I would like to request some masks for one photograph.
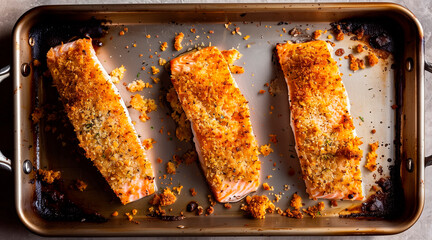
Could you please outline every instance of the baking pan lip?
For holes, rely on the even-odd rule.
[[[231,236],[235,234],[244,235],[307,235],[376,234],[396,234],[405,231],[415,224],[420,216],[424,206],[424,184],[421,183],[424,177],[424,66],[424,34],[420,23],[416,17],[407,9],[399,4],[391,3],[267,3],[257,4],[231,3],[219,4],[159,4],[117,5],[113,4],[109,5],[56,5],[40,6],[29,10],[20,17],[15,26],[13,32],[13,60],[12,75],[14,79],[14,89],[19,89],[21,81],[20,66],[21,57],[20,40],[23,36],[22,27],[28,20],[46,12],[53,12],[57,10],[70,11],[104,11],[121,12],[162,11],[166,10],[166,6],[172,6],[181,7],[180,10],[199,11],[203,11],[224,10],[228,11],[239,10],[239,7],[247,5],[249,8],[241,8],[241,11],[267,10],[278,9],[288,6],[293,10],[300,9],[312,9],[316,7],[325,8],[351,8],[361,4],[362,7],[371,7],[375,8],[393,10],[403,14],[409,18],[415,25],[419,34],[418,52],[417,67],[418,94],[417,99],[419,105],[418,120],[417,142],[418,146],[417,154],[418,160],[417,169],[418,167],[419,199],[418,206],[412,214],[410,220],[402,223],[396,228],[385,228],[377,230],[366,229],[362,232],[350,231],[346,229],[336,227],[331,230],[312,228],[313,232],[309,232],[309,227],[303,230],[293,231],[288,230],[282,231],[266,230],[262,231],[236,232],[220,232],[216,229],[207,231],[204,235],[218,235]],[[22,197],[21,193],[22,189],[21,144],[23,130],[20,121],[23,117],[19,107],[21,103],[21,91],[17,90],[14,96],[14,105],[15,151],[15,158],[12,164],[13,166],[15,186],[15,204],[17,213],[20,219],[28,229],[37,234],[45,236],[58,236],[64,234],[57,231],[51,232],[31,222],[21,205]],[[74,236],[101,236],[105,234],[89,231],[77,231],[76,230],[65,234]],[[175,235],[181,232],[167,231],[162,235]],[[198,233],[190,231],[183,234],[186,236],[191,235],[201,235]],[[127,235],[127,233],[111,233],[114,235],[122,236]],[[136,233],[132,235],[144,235],[141,233]],[[161,235],[154,233],[150,233],[150,235]]]

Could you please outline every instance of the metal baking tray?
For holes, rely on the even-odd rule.
[[[423,104],[424,58],[423,32],[419,22],[410,11],[398,5],[389,3],[331,3],[325,4],[222,4],[48,6],[38,7],[24,14],[16,24],[13,35],[14,53],[12,72],[15,91],[15,153],[13,164],[16,188],[16,206],[19,217],[30,230],[42,235],[134,236],[153,235],[329,235],[354,234],[392,234],[402,232],[414,224],[420,215],[424,204],[424,108]],[[351,103],[351,111],[358,136],[362,137],[364,156],[369,151],[368,144],[379,140],[378,160],[382,173],[371,173],[362,168],[366,194],[379,178],[389,176],[389,168],[397,168],[400,176],[404,204],[396,218],[381,218],[371,221],[338,217],[339,212],[361,202],[338,201],[338,207],[330,207],[329,200],[324,200],[327,209],[317,218],[292,219],[269,213],[263,221],[246,218],[240,208],[242,202],[232,204],[231,210],[216,203],[215,213],[209,216],[196,216],[185,211],[188,202],[194,200],[204,207],[209,206],[209,190],[197,163],[180,165],[175,174],[164,179],[165,165],[175,154],[180,155],[188,149],[193,149],[193,144],[178,141],[175,136],[175,122],[169,117],[170,109],[163,99],[169,84],[169,72],[158,65],[159,57],[169,60],[181,53],[199,47],[216,46],[220,49],[237,48],[244,56],[235,63],[245,68],[245,73],[234,76],[250,107],[253,129],[260,146],[269,143],[269,134],[277,134],[278,144],[271,144],[275,152],[265,157],[261,156],[262,168],[261,183],[268,182],[275,191],[265,191],[261,188],[254,194],[265,195],[274,200],[274,194],[281,194],[282,198],[275,206],[285,210],[293,193],[298,191],[307,208],[318,201],[308,200],[295,151],[293,135],[289,123],[289,109],[286,85],[273,58],[275,44],[290,40],[306,40],[317,29],[330,30],[330,23],[349,18],[376,18],[386,18],[398,25],[402,49],[398,49],[398,59],[391,57],[380,61],[379,65],[355,72],[350,71],[347,59],[336,56]],[[113,195],[102,178],[87,160],[74,153],[73,146],[67,145],[56,139],[57,135],[45,130],[44,121],[34,126],[30,117],[35,107],[58,101],[49,83],[40,79],[34,64],[35,52],[33,46],[39,42],[29,33],[40,24],[51,22],[75,24],[92,18],[106,20],[107,33],[98,40],[104,45],[97,49],[97,55],[108,72],[123,64],[127,70],[124,82],[128,83],[140,78],[154,86],[139,93],[158,102],[158,110],[149,114],[152,119],[144,123],[139,121],[137,111],[128,109],[141,139],[154,138],[157,142],[148,154],[153,164],[159,189],[182,185],[183,189],[176,203],[166,209],[169,215],[185,214],[186,219],[170,222],[147,216],[150,197],[123,206]],[[96,211],[109,220],[103,223],[72,221],[51,221],[41,218],[35,210],[34,200],[38,193],[37,184],[32,183],[36,172],[25,173],[28,164],[36,168],[60,170],[65,187],[76,179],[84,180],[90,186],[83,192],[65,189],[69,199],[83,208]],[[346,36],[342,42],[327,38],[329,31],[320,38],[335,42],[335,49],[344,48],[346,57],[357,43]],[[173,39],[177,32],[184,32],[183,51],[173,51]],[[157,76],[162,80],[157,85],[151,82],[150,66],[157,66],[161,71]],[[137,208],[138,214],[133,218],[141,224],[130,223],[123,214]],[[131,95],[120,82],[118,88],[127,105]],[[267,90],[266,83],[271,85],[275,95],[257,93],[262,89]],[[303,33],[295,38],[287,32],[295,27]],[[161,42],[168,42],[168,50],[163,52],[159,48]],[[199,193],[193,198],[188,191],[193,187]],[[109,217],[113,211],[119,211],[119,217]],[[242,35],[231,33],[237,26]],[[123,36],[119,34],[125,27],[127,31]],[[155,158],[161,158],[164,163],[157,163]],[[246,40],[242,39],[247,35],[251,37]],[[163,134],[158,132],[164,126]]]

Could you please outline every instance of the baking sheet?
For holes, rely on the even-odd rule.
[[[306,207],[314,205],[317,201],[309,200],[301,174],[299,163],[295,152],[293,135],[290,124],[287,88],[278,66],[273,60],[273,52],[275,44],[290,40],[305,40],[314,30],[330,30],[330,22],[293,22],[289,23],[267,22],[233,22],[226,28],[228,22],[192,23],[139,23],[126,21],[110,23],[108,33],[102,40],[104,46],[97,49],[98,57],[108,72],[124,64],[127,70],[125,77],[117,86],[127,106],[133,93],[128,92],[123,84],[139,79],[154,85],[151,89],[145,88],[140,94],[147,98],[155,99],[158,105],[158,110],[149,114],[151,119],[143,124],[138,118],[139,112],[131,108],[128,109],[141,139],[152,138],[157,142],[147,154],[154,168],[159,190],[168,187],[184,186],[176,203],[166,208],[168,215],[177,215],[183,212],[187,218],[242,217],[243,213],[239,208],[243,202],[232,204],[232,209],[226,209],[220,204],[216,204],[214,216],[196,216],[185,211],[187,203],[194,199],[205,208],[209,205],[208,196],[210,192],[197,162],[190,165],[180,164],[175,175],[166,174],[166,163],[171,160],[174,154],[179,155],[194,147],[192,143],[180,142],[175,136],[175,122],[167,115],[171,113],[165,100],[165,93],[170,84],[169,73],[158,64],[159,58],[171,59],[181,53],[198,47],[215,46],[222,50],[234,48],[240,51],[244,56],[234,64],[245,67],[245,72],[234,76],[242,92],[249,102],[254,133],[260,146],[269,143],[269,134],[277,134],[278,143],[270,145],[275,151],[268,156],[259,156],[262,163],[261,183],[267,182],[275,191],[266,191],[261,188],[254,194],[267,195],[272,201],[277,193],[282,198],[275,205],[283,210],[287,208],[292,195],[295,191],[302,197]],[[364,142],[362,146],[363,156],[361,166],[365,165],[365,156],[369,150],[368,144],[379,140],[378,159],[378,166],[382,168],[382,173],[370,172],[362,166],[362,172],[366,197],[377,179],[390,175],[388,170],[395,160],[395,151],[393,142],[395,138],[395,112],[391,106],[395,104],[394,73],[391,67],[392,59],[380,60],[378,65],[354,72],[349,69],[349,60],[333,55],[338,63],[351,105],[351,110],[357,134]],[[85,181],[89,186],[84,192],[72,191],[67,192],[72,200],[109,218],[110,214],[115,211],[120,212],[115,222],[127,221],[123,214],[137,208],[139,213],[133,218],[138,221],[146,221],[151,196],[124,206],[112,194],[104,181],[86,160],[77,161],[71,158],[70,152],[64,150],[61,142],[53,140],[54,136],[42,132],[40,146],[50,146],[50,150],[41,152],[41,168],[61,170],[66,185],[77,179]],[[331,35],[329,31],[319,39],[334,41],[335,49],[344,48],[346,57],[351,52],[357,57],[366,55],[366,51],[360,54],[351,49],[359,43],[346,37],[342,42],[326,38]],[[324,216],[336,217],[341,210],[360,202],[338,201],[338,207],[330,207],[330,200],[323,200],[327,209],[320,213]],[[179,52],[173,51],[173,39],[177,32],[184,32],[183,49]],[[287,33],[295,27],[304,32],[298,37],[293,37]],[[168,48],[165,52],[160,51],[160,42],[168,42]],[[269,95],[266,83],[270,84],[275,91],[275,96]],[[155,75],[151,75],[151,66],[155,66],[162,71]],[[149,76],[159,77],[162,81],[156,85]],[[189,188],[195,188],[198,194],[193,198],[189,192]],[[235,27],[239,27],[241,34],[231,34]],[[125,28],[129,30],[122,36],[118,34]],[[275,218],[284,218],[274,214],[266,217]],[[257,93],[262,89],[267,91],[263,94]],[[161,158],[164,162],[158,163],[156,158]],[[242,39],[247,35],[251,37],[246,40]],[[372,134],[371,129],[376,129],[376,133]],[[163,134],[158,132],[163,127]],[[251,221],[244,218],[245,223]],[[187,227],[184,222],[178,222]]]

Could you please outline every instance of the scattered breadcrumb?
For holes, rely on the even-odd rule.
[[[377,140],[377,142],[370,144],[369,145],[371,149],[371,151],[367,153],[366,160],[367,158],[367,164],[366,162],[365,168],[366,168],[370,171],[374,171],[378,168],[377,167],[376,161],[378,156],[376,152],[379,146],[379,142]]]
[[[302,203],[302,199],[297,193],[297,192],[292,195],[292,198],[290,202],[290,206],[294,208],[295,210],[299,210],[303,205]]]
[[[132,209],[131,214],[132,212],[133,217],[134,216],[137,214],[138,210],[136,209]]]
[[[142,145],[146,148],[144,149],[149,150],[153,148],[153,144],[158,143],[152,138],[147,138],[149,139],[145,139],[142,141]]]
[[[259,94],[264,94],[266,91],[262,89],[260,91],[259,89]]]
[[[197,194],[197,191],[196,193],[195,188],[192,188],[189,190],[191,195],[194,196],[198,195]]]
[[[160,72],[160,71],[157,67],[153,66],[151,66],[152,72],[153,76],[154,75]]]
[[[299,210],[293,210],[287,209],[283,214],[283,216],[286,216],[290,218],[302,219],[303,217],[303,213]]]
[[[202,206],[198,206],[197,208],[196,215],[198,215],[198,216],[203,214],[204,210]]]
[[[125,32],[123,30],[119,32],[120,37],[121,36],[125,35]]]
[[[190,29],[191,33],[196,33],[196,29],[194,28],[192,28]]]
[[[176,191],[179,196],[181,192],[181,191],[183,188],[183,186],[181,185],[178,187],[173,187],[173,190]]]
[[[118,216],[118,211],[114,211],[114,212],[110,215],[114,217]]]
[[[221,51],[222,54],[229,65],[233,64],[234,62],[242,57],[242,54],[237,50],[233,48],[234,49],[226,50]]]
[[[377,64],[379,60],[377,56],[374,53],[370,52],[367,57],[368,63],[371,66],[373,66]]]
[[[155,84],[156,82],[156,84],[160,82],[160,78],[155,77],[151,76],[150,78],[152,79]]]
[[[151,118],[146,115],[152,111],[156,111],[157,109],[157,105],[156,105],[154,100],[152,99],[144,99],[141,95],[137,94],[133,96],[131,96],[131,100],[130,103],[133,109],[138,110],[141,114],[139,117],[140,120],[144,122],[150,119]]]
[[[322,30],[317,30],[315,31],[314,31],[312,36],[314,40],[315,39],[318,39],[321,35],[323,32]]]
[[[273,150],[270,146],[270,144],[265,144],[267,145],[263,145],[260,147],[260,151],[262,155],[267,156],[271,153],[273,152]]]
[[[350,68],[351,70],[356,71],[360,69],[360,68],[363,69],[365,68],[365,65],[364,60],[359,59],[355,57],[354,56],[353,54],[349,54],[348,57],[350,60]]]
[[[273,191],[274,189],[274,187],[269,185],[268,183],[263,183],[263,189],[266,190]]]
[[[214,208],[211,206],[209,206],[206,210],[206,216],[210,215],[214,213]]]
[[[146,83],[140,79],[138,80],[136,80],[131,83],[128,84],[126,88],[129,92],[134,92],[141,91],[145,88],[151,88],[154,86],[150,85],[152,84]]]
[[[341,29],[341,26],[339,25],[337,25],[335,31],[334,29],[334,33],[336,36],[336,40],[340,41],[344,39],[344,35]]]
[[[314,218],[318,215],[321,215],[321,211],[323,211],[325,207],[323,202],[320,202],[315,205],[307,208],[308,209],[303,209],[303,213],[304,212],[310,216]]]
[[[356,51],[359,53],[363,52],[364,50],[364,49],[362,44],[358,44],[356,47]]]
[[[41,108],[35,108],[34,112],[31,114],[32,120],[34,124],[38,123],[43,116],[43,109]]]
[[[160,163],[164,162],[163,161],[161,158],[157,158],[157,162]]]
[[[328,39],[332,39],[334,37],[332,35],[328,35],[327,37]]]
[[[249,35],[245,35],[247,36],[243,37],[244,40],[247,40],[251,37]]]
[[[243,67],[234,65],[229,65],[230,72],[234,74],[241,74],[245,72],[243,71],[245,71]]]
[[[122,64],[120,67],[115,69],[111,71],[110,75],[111,77],[111,81],[116,84],[117,83],[121,80],[123,79],[125,71],[126,71],[126,69]]]
[[[165,51],[168,47],[168,46],[167,42],[163,42],[160,46],[161,51]]]
[[[74,184],[76,189],[80,191],[84,191],[87,187],[88,186],[87,183],[84,182],[84,181],[77,179],[76,181],[75,179],[75,184]]]
[[[151,38],[151,36],[152,35],[148,34],[147,33],[146,38],[150,39],[148,38]]]
[[[169,161],[166,166],[166,170],[168,174],[176,174],[176,167],[174,163],[170,161]]]
[[[51,184],[56,180],[60,179],[61,175],[60,171],[47,170],[39,169],[37,170],[37,174],[42,181],[45,182],[49,184]]]
[[[161,58],[159,58],[159,65],[164,66],[167,62],[165,59]]]
[[[275,144],[279,143],[278,142],[277,135],[275,134],[269,134],[270,139],[270,143],[271,142]],[[271,110],[273,110],[272,107],[271,105]]]
[[[189,150],[182,155],[182,159],[186,164],[190,164],[196,161],[197,161],[198,157],[198,156],[197,152],[193,149]]]
[[[373,128],[371,131],[372,134],[375,134],[376,132],[375,128],[374,130]]]
[[[267,212],[269,213],[273,213],[275,211],[275,207],[273,203],[269,200],[267,196],[262,196],[254,195],[253,197],[247,196],[246,199],[246,205],[242,205],[241,209],[247,212],[251,217],[259,219],[264,219]]]
[[[176,197],[169,188],[166,188],[163,193],[159,194],[155,194],[153,198],[150,202],[150,204],[154,205],[167,206],[172,205],[177,199]]]
[[[183,48],[181,44],[184,38],[184,35],[181,31],[180,33],[176,35],[174,43],[174,49],[177,51],[179,51]]]
[[[336,200],[332,199],[330,202],[331,206],[333,207],[337,207],[338,205]]]
[[[226,209],[231,209],[232,207],[233,206],[229,203],[225,203],[224,206]]]

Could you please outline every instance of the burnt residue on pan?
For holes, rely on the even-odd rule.
[[[64,185],[62,179],[56,180],[52,183],[48,183],[40,179],[38,176],[35,183],[36,187],[36,196],[34,202],[34,207],[35,209],[43,219],[50,221],[70,221],[93,222],[104,222],[108,221],[98,213],[91,210],[84,209],[68,199],[64,192]]]
[[[396,149],[400,149],[401,145],[400,138],[401,140],[401,107],[403,95],[402,95],[404,86],[402,66],[402,54],[404,50],[403,41],[403,37],[399,33],[403,31],[398,24],[390,19],[378,18],[356,18],[352,19],[345,19],[337,22],[331,23],[332,31],[336,34],[340,31],[349,36],[351,40],[362,41],[381,58],[386,58],[392,54],[394,58],[394,63],[391,68],[395,70],[395,77],[394,86],[396,90],[396,99],[397,105],[395,117],[396,131],[394,143]],[[375,193],[371,195],[362,203],[345,210],[340,213],[340,217],[345,218],[375,219],[378,218],[394,218],[402,214],[403,204],[404,203],[402,186],[400,176],[401,155],[399,151],[396,151],[395,156],[396,157],[394,165],[390,169],[390,176],[388,177],[379,179],[374,187],[376,189]]]
[[[51,47],[81,38],[92,38],[96,49],[104,44],[98,39],[105,35],[107,29],[105,20],[98,20],[93,18],[85,21],[74,21],[66,22],[62,21],[42,20],[34,25],[29,33],[29,43],[31,47],[33,61],[32,66],[33,67],[32,96],[33,101],[32,106],[33,111],[37,108],[43,108],[46,112],[56,116],[55,122],[66,136],[74,136],[64,141],[78,142],[69,122],[65,122],[66,117],[62,106],[59,106],[58,95],[54,87],[46,66],[46,54]],[[36,177],[35,181],[31,181],[35,186],[35,190],[33,202],[34,210],[44,219],[50,221],[60,221],[103,222],[108,221],[98,213],[92,210],[83,208],[69,199],[67,193],[63,180],[58,180],[50,184],[43,181]],[[34,166],[41,168],[41,160],[39,155],[40,145],[40,131],[46,131],[46,129],[40,129],[40,124],[33,124],[33,128],[35,139],[35,155],[36,157]],[[44,96],[44,105],[40,104],[41,91]],[[44,87],[43,92],[39,89],[42,85]],[[80,150],[76,148],[78,156]],[[46,121],[46,118],[40,121]],[[79,146],[76,142],[75,146]]]

